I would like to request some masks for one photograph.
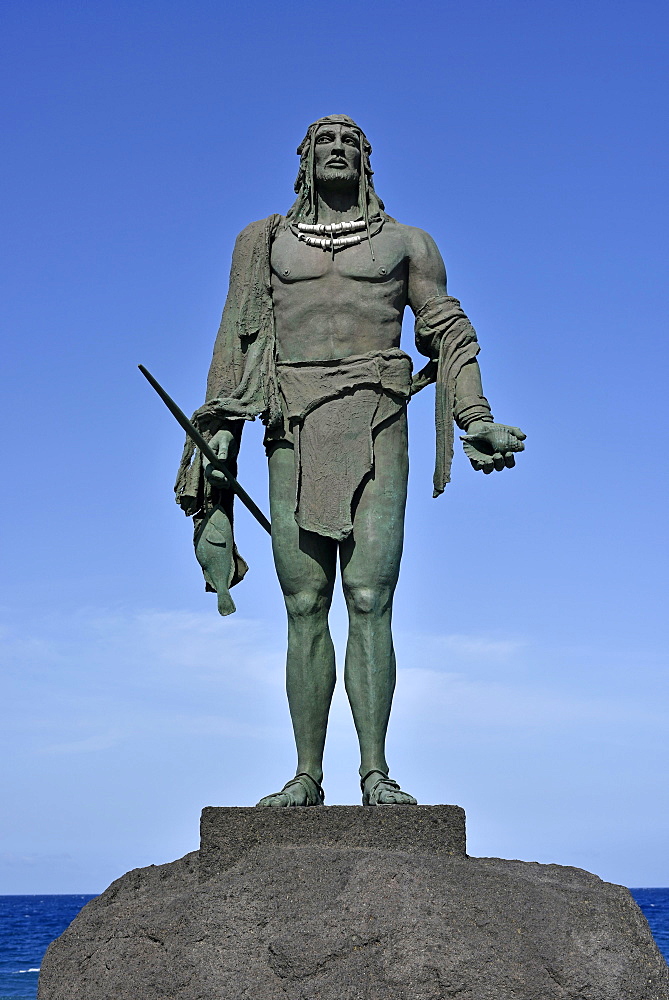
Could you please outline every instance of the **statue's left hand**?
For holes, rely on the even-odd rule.
[[[487,421],[476,421],[469,426],[467,434],[462,436],[463,448],[474,469],[489,474],[494,470],[499,471],[505,468],[512,468],[515,464],[514,453],[524,450],[524,442],[526,435],[517,427]]]

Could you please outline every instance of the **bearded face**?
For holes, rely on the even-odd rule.
[[[357,131],[343,124],[321,125],[315,138],[314,151],[314,162],[317,185],[333,190],[345,191],[358,186],[360,172],[360,137]]]

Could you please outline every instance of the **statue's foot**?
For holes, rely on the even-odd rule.
[[[363,806],[394,805],[416,805],[417,801],[413,796],[401,790],[400,785],[383,772],[373,769],[361,781]]]
[[[281,791],[264,797],[257,803],[257,807],[283,807],[306,806],[319,806],[323,804],[325,796],[321,785],[307,773],[299,773],[286,784]]]

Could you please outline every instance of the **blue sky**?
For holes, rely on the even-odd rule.
[[[135,368],[144,362],[188,412],[200,404],[235,235],[248,222],[291,205],[298,143],[310,121],[332,111],[352,114],[371,137],[376,186],[391,214],[434,235],[446,260],[450,286],[478,329],[485,389],[497,418],[527,431],[527,450],[512,473],[483,477],[456,455],[453,482],[439,501],[430,498],[434,444],[431,389],[410,405],[411,473],[406,549],[394,615],[400,678],[388,741],[392,771],[423,803],[455,802],[467,809],[469,853],[575,865],[626,885],[668,885],[666,603],[666,344],[667,9],[660,2],[546,2],[286,3],[142,2],[21,2],[3,4],[0,64],[4,87],[2,182],[3,420],[6,486],[0,609],[4,694],[0,892],[97,892],[127,869],[174,859],[197,846],[198,816],[203,805],[249,805],[292,774],[294,751],[283,687],[284,613],[265,532],[240,512],[238,541],[252,571],[235,593],[237,615],[221,620],[192,555],[189,526],[171,498],[182,433]],[[325,761],[327,802],[358,802],[355,730],[338,686]],[[239,476],[265,509],[267,485],[260,426],[246,430]],[[339,597],[332,612],[337,650],[343,649],[346,622]]]

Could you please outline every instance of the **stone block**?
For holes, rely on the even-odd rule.
[[[452,805],[396,807],[329,806],[305,808],[206,807],[201,814],[199,863],[201,876],[206,878],[231,867],[250,851],[271,846],[283,848],[315,847],[348,850],[379,850],[466,857],[465,813],[461,807]]]

